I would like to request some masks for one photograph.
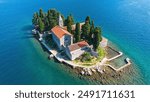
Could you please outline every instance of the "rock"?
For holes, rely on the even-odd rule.
[[[37,34],[37,33],[36,29],[33,29],[32,32],[33,34]]]
[[[92,68],[91,71],[95,73],[96,71],[96,70]]]
[[[99,69],[97,71],[102,74],[104,73],[103,70]]]
[[[48,56],[50,57],[48,58],[53,58],[55,56],[52,54]]]
[[[88,70],[87,73],[87,75],[91,76],[92,74],[91,70]]]
[[[81,71],[81,75],[84,75],[86,73],[83,71]]]

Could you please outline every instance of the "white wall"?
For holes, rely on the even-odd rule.
[[[61,44],[61,39],[60,41],[52,31],[52,37],[54,41],[57,45],[60,50],[62,49]]]
[[[79,57],[85,52],[85,48],[87,48],[87,46],[86,46],[82,48],[81,48],[71,52],[70,54],[69,50],[68,48],[66,53],[71,60],[74,60]]]
[[[107,46],[107,42],[100,42],[100,46],[102,47],[106,47]]]

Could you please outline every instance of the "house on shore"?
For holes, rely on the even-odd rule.
[[[73,43],[73,35],[66,30],[59,26],[55,26],[55,27],[51,29],[52,35],[52,37],[54,41],[57,45],[57,46],[59,49],[60,50],[66,49],[65,48]]]
[[[74,60],[79,57],[84,53],[90,50],[89,44],[85,41],[80,41],[82,42],[78,42],[71,45],[66,48],[66,55],[68,56],[70,60]]]

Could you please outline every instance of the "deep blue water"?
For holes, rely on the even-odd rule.
[[[32,28],[31,21],[33,13],[39,10],[39,8],[43,8],[45,12],[50,8],[55,8],[65,15],[65,16],[71,13],[74,17],[76,21],[84,21],[84,19],[88,14],[94,20],[96,25],[100,25],[103,30],[103,35],[116,44],[118,48],[126,54],[135,63],[136,67],[141,73],[144,80],[145,84],[150,84],[150,28],[150,0],[93,0],[95,1],[89,0],[35,0],[0,0],[0,49],[0,84],[89,84],[86,80],[81,80],[68,72],[63,70],[64,66],[55,62],[55,61],[47,59],[48,54],[45,52],[43,50],[37,41],[31,37],[31,33],[30,32]]]

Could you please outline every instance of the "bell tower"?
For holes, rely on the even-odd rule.
[[[59,26],[62,27],[64,26],[63,20],[61,16],[61,14],[59,14]]]

